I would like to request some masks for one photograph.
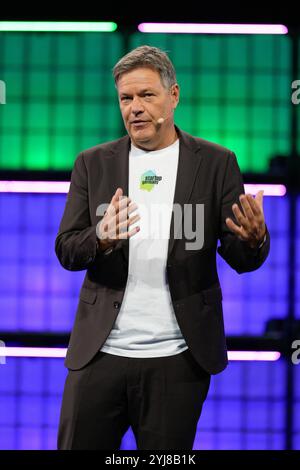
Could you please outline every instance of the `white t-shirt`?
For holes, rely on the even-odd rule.
[[[132,145],[129,157],[129,198],[138,205],[138,210],[129,215],[140,214],[140,220],[130,226],[132,230],[137,224],[141,230],[129,239],[129,264],[128,279],[121,308],[114,325],[101,351],[117,355],[131,357],[158,357],[174,355],[180,353],[188,348],[178,325],[171,300],[169,288],[166,277],[166,267],[171,220],[179,154],[179,140],[177,139],[173,144],[163,149],[155,151],[146,151],[139,149]]]

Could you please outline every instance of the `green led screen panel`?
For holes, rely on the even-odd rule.
[[[119,109],[111,71],[113,66],[122,54],[122,39],[119,33],[19,33],[8,32],[0,34],[0,80],[6,84],[6,104],[0,105],[0,169],[43,169],[70,170],[78,153],[87,148],[119,137],[122,127]]]
[[[131,37],[130,48],[145,44],[160,47],[168,52],[177,70],[177,77],[181,90],[180,102],[175,114],[175,121],[183,130],[208,140],[214,141],[235,151],[240,165],[243,171],[263,172],[269,168],[269,160],[275,155],[287,155],[290,150],[290,97],[291,93],[290,72],[291,68],[290,57],[290,40],[288,36],[204,35],[162,34],[148,34],[136,33]]]
[[[124,131],[121,121],[111,73],[111,68],[123,53],[122,36],[118,33],[0,33],[0,79],[6,82],[6,104],[0,106],[0,167],[22,169],[70,169],[78,152],[101,142],[119,137]],[[176,111],[176,123],[187,131],[229,147],[235,151],[242,169],[250,171],[265,171],[273,155],[290,153],[289,133],[290,121],[290,49],[289,38],[285,36],[154,35],[137,33],[131,36],[130,48],[145,43],[159,46],[168,51],[175,64],[182,93],[179,107]]]

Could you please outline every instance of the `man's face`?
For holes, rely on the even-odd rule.
[[[156,150],[169,145],[174,141],[174,131],[173,112],[179,100],[179,92],[178,85],[174,85],[169,89],[165,88],[161,81],[159,73],[151,68],[141,67],[121,75],[117,84],[120,108],[124,123],[128,133],[134,145],[147,150]],[[164,122],[160,125],[157,120],[163,116]]]

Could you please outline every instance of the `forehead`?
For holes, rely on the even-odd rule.
[[[128,89],[133,88],[131,89],[147,88],[149,87],[158,89],[163,87],[160,77],[159,73],[155,70],[150,68],[144,67],[140,67],[142,68],[137,68],[123,74],[121,76],[118,81],[117,86],[119,92],[123,92]]]

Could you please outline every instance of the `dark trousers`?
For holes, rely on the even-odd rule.
[[[136,441],[138,450],[192,450],[199,418],[210,385],[210,375],[200,367],[188,350],[174,356],[151,358],[130,358],[99,352],[85,368],[75,371],[69,370],[66,380],[63,397],[58,436],[58,449],[119,450],[124,433],[131,425]]]

